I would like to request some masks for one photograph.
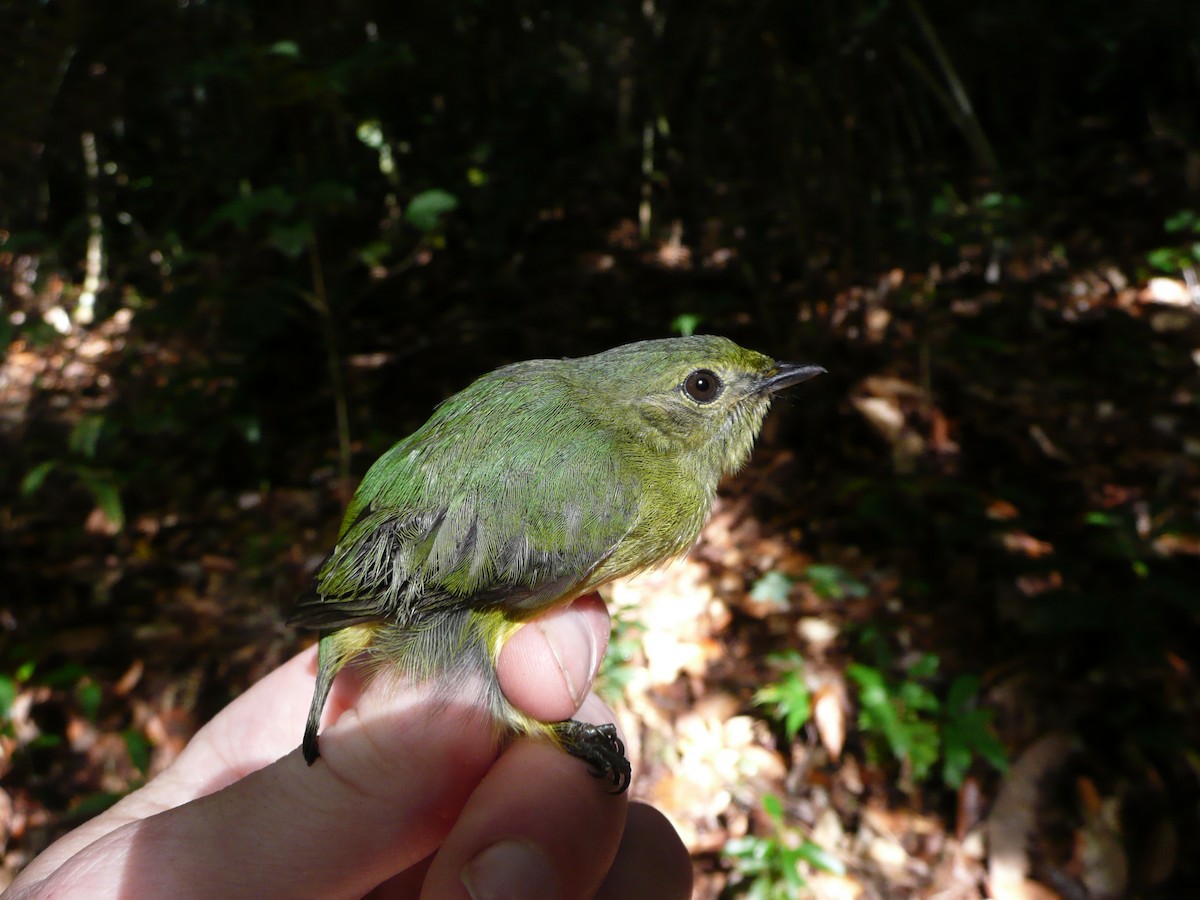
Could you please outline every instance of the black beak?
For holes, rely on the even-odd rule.
[[[762,381],[759,387],[759,392],[765,394],[772,394],[776,392],[809,380],[819,375],[828,373],[826,369],[817,365],[807,365],[788,363],[777,363],[774,371]]]

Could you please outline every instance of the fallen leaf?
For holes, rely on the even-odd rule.
[[[840,692],[833,685],[822,685],[815,693],[812,706],[812,715],[820,740],[833,760],[838,761],[844,745],[846,730],[845,706]]]

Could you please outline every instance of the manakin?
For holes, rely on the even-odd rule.
[[[775,392],[824,373],[822,367],[779,362],[714,335],[637,342],[584,358],[520,362],[497,369],[443,402],[421,428],[392,447],[370,468],[346,511],[336,546],[316,576],[316,592],[296,606],[291,622],[320,630],[318,675],[303,740],[303,754],[310,765],[319,757],[318,723],[335,675],[347,663],[362,656],[370,666],[393,666],[407,677],[453,692],[464,683],[479,683],[479,702],[493,717],[500,733],[543,736],[589,764],[592,772],[623,792],[630,781],[630,767],[614,728],[571,721],[548,723],[529,718],[507,702],[495,675],[495,662],[504,643],[526,621],[618,578],[657,566],[686,552],[699,536],[721,478],[746,462]]]

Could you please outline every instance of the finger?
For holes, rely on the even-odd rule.
[[[560,721],[571,717],[584,701],[606,650],[611,624],[607,611],[598,594],[592,592],[566,606],[552,611],[530,622],[516,632],[503,647],[497,662],[497,674],[506,698],[526,714],[544,721]]]
[[[209,792],[279,759],[299,745],[313,691],[317,649],[315,645],[303,651],[251,687],[197,732],[167,774],[181,783],[191,785],[193,790]],[[355,667],[348,667],[339,675],[327,704],[326,722],[332,721],[362,692],[362,680]]]
[[[603,880],[617,851],[628,805],[626,796],[614,796],[576,760],[544,741],[519,740],[508,747],[472,795],[430,867],[421,897],[452,900],[516,897],[526,899],[591,897]]]
[[[56,884],[70,885],[73,895],[86,896],[299,897],[357,897],[433,852],[444,837],[470,793],[495,757],[491,722],[477,710],[447,701],[436,705],[406,695],[388,696],[388,691],[370,691],[322,735],[322,758],[310,769],[298,750],[217,792],[115,830],[69,859],[54,876]]]
[[[24,872],[21,879],[33,881],[44,877],[81,849],[122,826],[216,791],[251,771],[276,760],[297,746],[311,693],[316,660],[315,647],[301,653],[259,681],[198,732],[170,768],[102,814],[69,833],[37,857]]]
[[[685,900],[692,896],[693,870],[689,854],[674,828],[662,813],[647,804],[631,803],[623,835],[614,861],[596,898],[600,900]]]

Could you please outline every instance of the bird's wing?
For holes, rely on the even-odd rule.
[[[441,608],[502,608],[522,618],[589,587],[589,576],[608,556],[636,521],[637,484],[618,470],[618,458],[608,447],[596,448],[595,441],[557,440],[563,435],[549,435],[535,446],[523,441],[520,453],[502,453],[458,476],[446,502],[389,504],[383,490],[346,524],[340,542],[318,573],[315,594],[297,604],[291,622],[328,631],[355,623],[385,619],[412,623]],[[449,476],[446,471],[429,470],[422,477],[444,483]],[[409,493],[420,501],[435,493],[427,487]],[[392,474],[399,479],[417,477],[410,472]]]

